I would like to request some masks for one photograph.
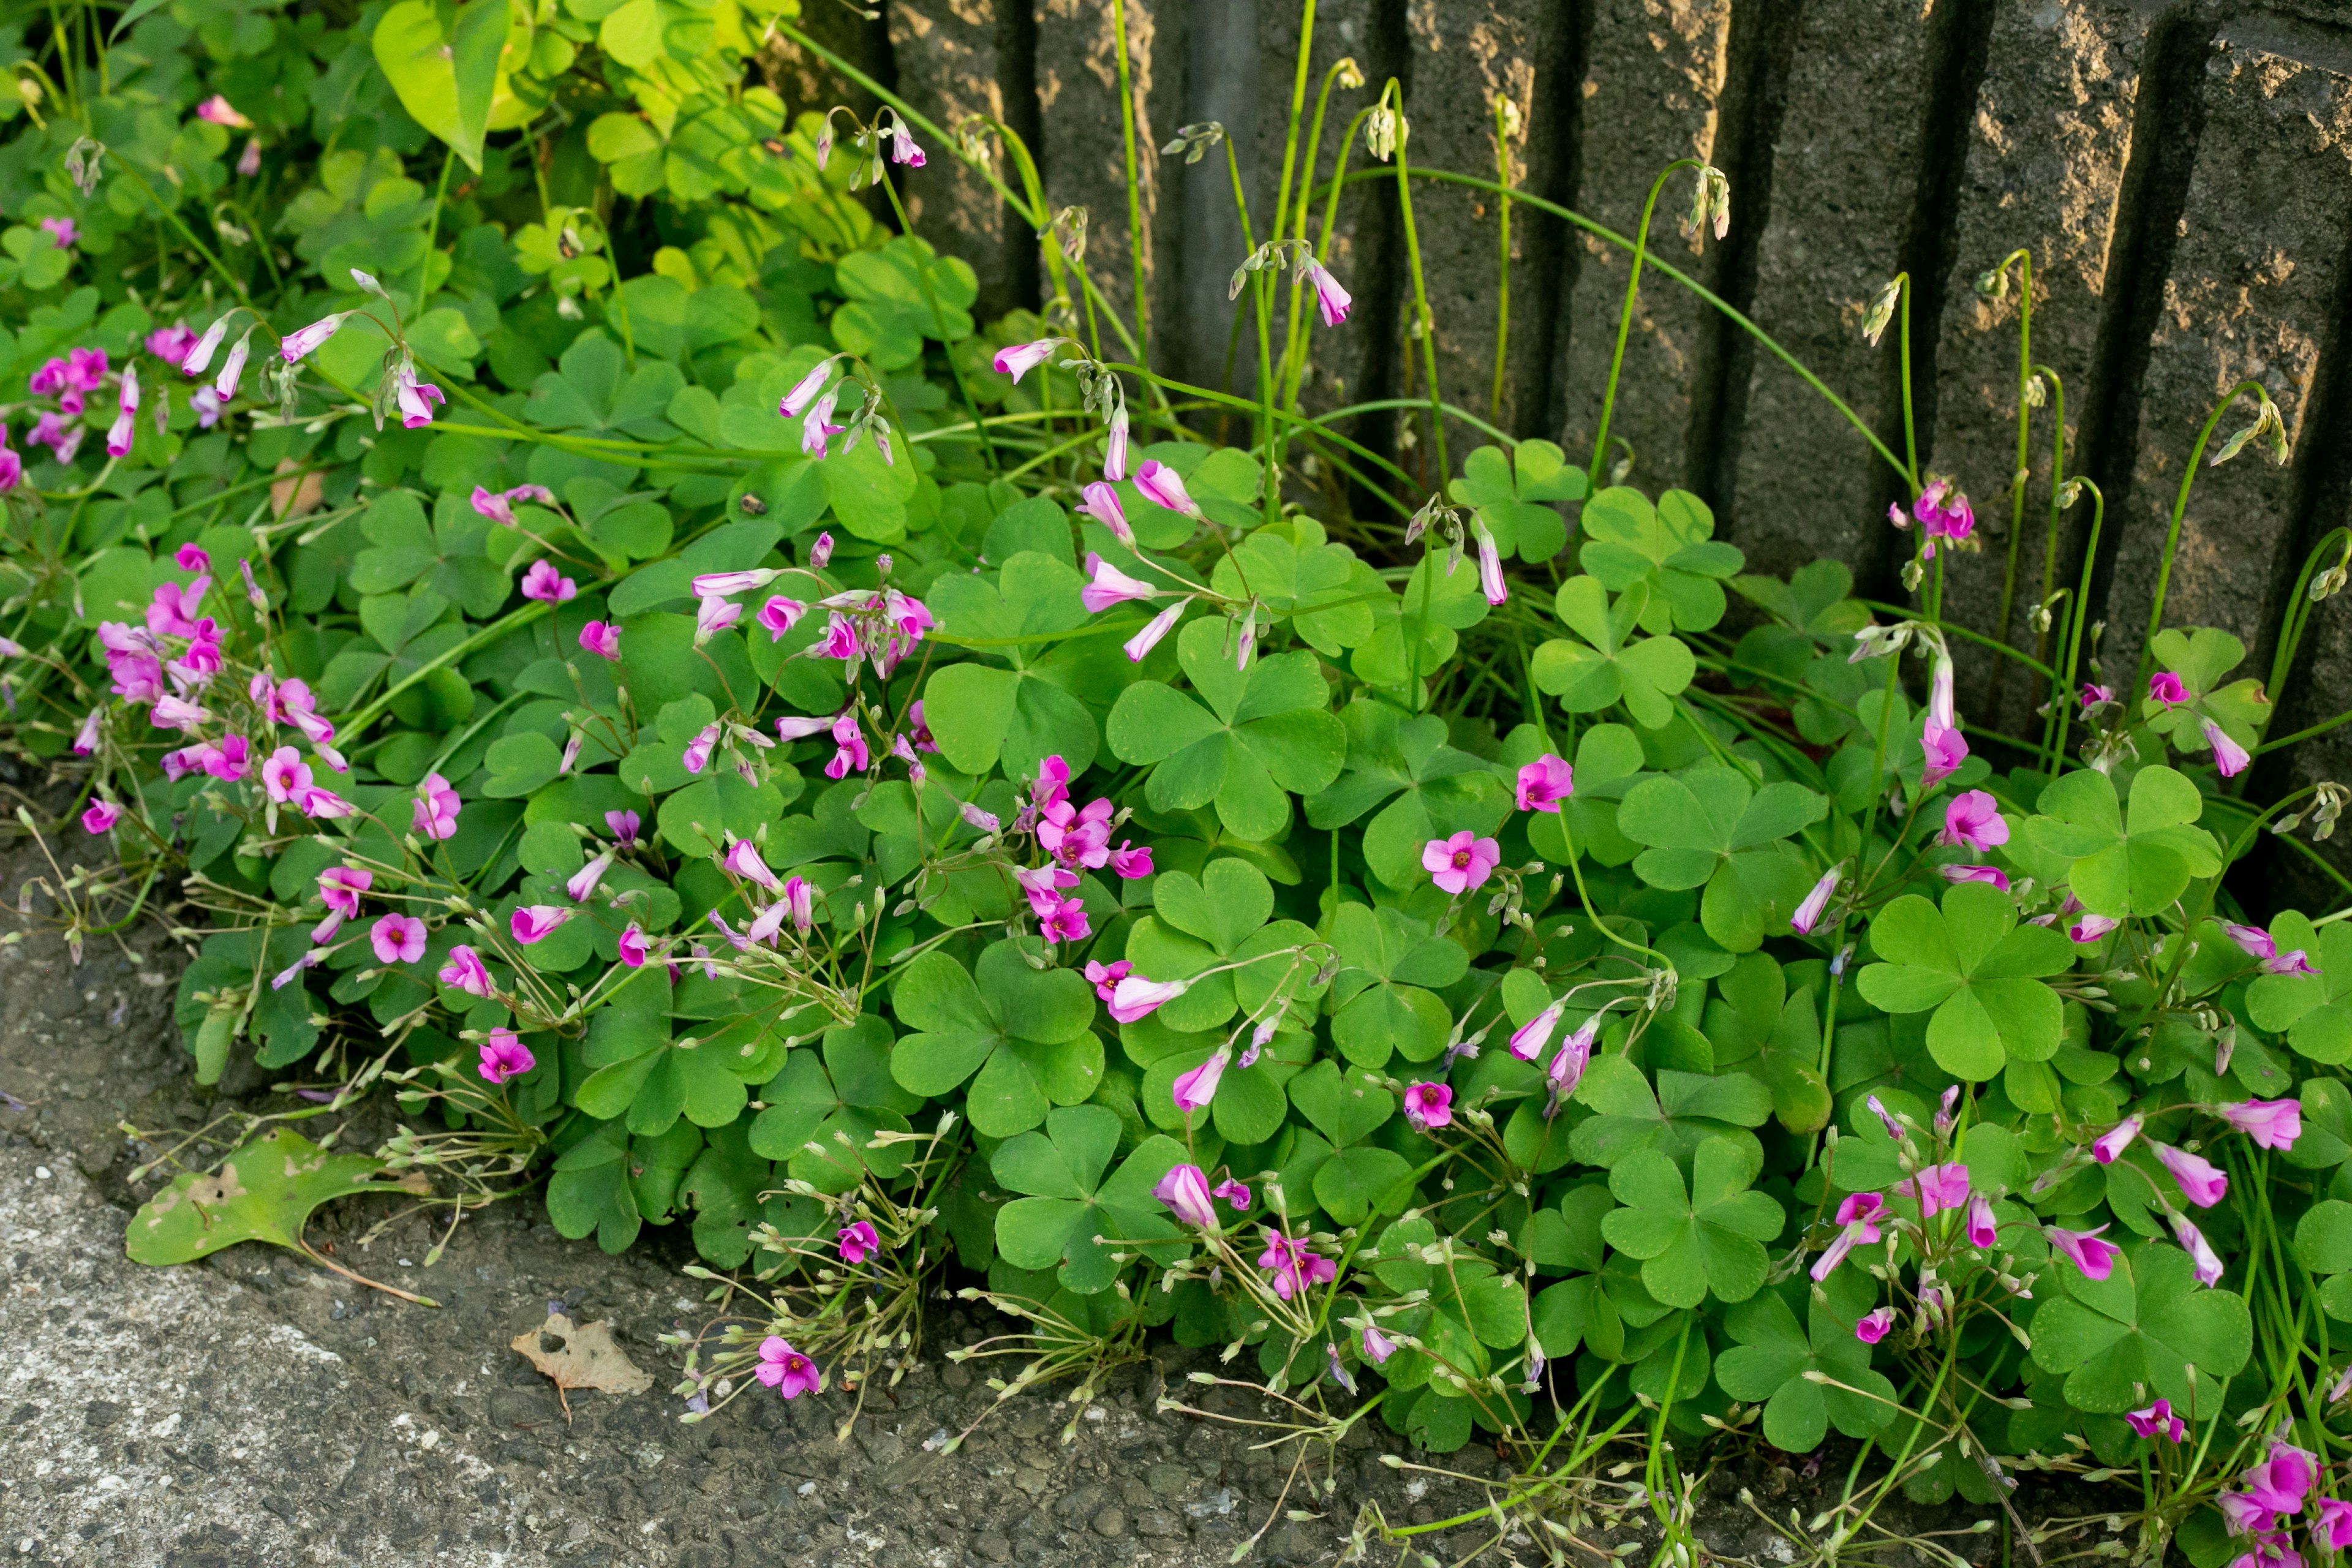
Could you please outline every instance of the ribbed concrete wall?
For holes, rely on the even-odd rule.
[[[2285,469],[2250,455],[2199,481],[2167,617],[2231,627],[2265,673],[2282,603],[2307,551],[2352,510],[2352,0],[1323,0],[1314,13],[1309,98],[1332,60],[1356,59],[1370,85],[1336,96],[1317,175],[1329,174],[1349,119],[1391,74],[1406,86],[1414,163],[1493,175],[1495,95],[1510,96],[1523,123],[1509,157],[1519,187],[1630,231],[1654,173],[1678,156],[1709,159],[1733,179],[1732,233],[1697,251],[1675,231],[1689,184],[1678,175],[1662,206],[1658,253],[1725,295],[1815,370],[1899,450],[1901,391],[1891,334],[1874,351],[1858,335],[1872,294],[1898,269],[1915,279],[1914,384],[1927,466],[1956,476],[1976,500],[1988,548],[1954,573],[1948,604],[1968,625],[1995,633],[2015,461],[2016,300],[1982,300],[1973,280],[2020,246],[2034,258],[2034,361],[2064,377],[2071,469],[2098,480],[2111,501],[2095,579],[2111,668],[2137,656],[2180,465],[2212,401],[2242,376],[2267,385],[2295,442]],[[1882,521],[1896,480],[1833,412],[1722,319],[1664,282],[1644,289],[1612,432],[1630,445],[1634,483],[1696,488],[1758,567],[1779,570],[1834,554],[1889,598],[1904,542]],[[1221,155],[1188,169],[1153,151],[1181,122],[1217,118],[1233,131],[1261,233],[1272,199],[1302,26],[1297,0],[1127,0],[1128,45],[1139,115],[1155,366],[1210,383],[1222,376],[1231,318],[1223,283],[1243,252]],[[1002,114],[1033,139],[1052,199],[1091,209],[1093,271],[1115,300],[1133,293],[1109,0],[880,0],[883,23],[835,28],[874,74],[943,121],[977,110]],[[1622,253],[1517,207],[1500,423],[1589,452],[1627,265]],[[1417,185],[1415,205],[1446,396],[1484,414],[1493,391],[1499,269],[1494,204],[1480,192]],[[1336,263],[1363,307],[1345,331],[1318,336],[1315,399],[1325,405],[1394,395],[1404,383],[1407,284],[1392,195],[1370,185],[1345,197]],[[1034,240],[997,212],[979,182],[937,157],[918,188],[928,231],[973,261],[992,309],[1034,301]],[[2352,707],[2352,640],[2340,602],[2320,612],[2273,732]],[[2031,647],[2025,618],[2043,575],[2050,431],[2037,416],[2011,637]],[[2025,729],[2027,687],[2013,669],[1995,691],[1987,659],[1969,681],[1981,721]],[[2262,788],[2352,772],[2351,727],[2261,778]],[[2089,505],[2061,524],[2057,581],[2080,570]]]

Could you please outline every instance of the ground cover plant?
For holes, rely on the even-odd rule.
[[[1807,1554],[1864,1552],[1890,1490],[1996,1505],[2025,1468],[2137,1483],[2126,1554],[2283,1568],[2352,1540],[2334,1451],[2352,1270],[2352,944],[2336,911],[2250,919],[2227,875],[2265,836],[2321,867],[2343,790],[2250,802],[2242,779],[2307,616],[2345,578],[2315,553],[2267,680],[2227,633],[2151,623],[2136,666],[2101,664],[2082,584],[2032,593],[2039,732],[1997,734],[1958,711],[1946,578],[1987,571],[1965,485],[1895,451],[1911,604],[1869,603],[1837,562],[1758,577],[1696,495],[1613,482],[1605,423],[1589,458],[1428,398],[1390,451],[1301,392],[1327,334],[1366,330],[1326,264],[1337,186],[1307,180],[1327,135],[1410,214],[1418,171],[1396,84],[1299,77],[1278,197],[1233,280],[1255,382],[1208,389],[1159,376],[1086,252],[1086,214],[1048,212],[1012,131],[783,103],[757,67],[796,11],[667,0],[327,10],[142,3],[17,24],[5,45],[3,249],[7,741],[79,789],[39,902],[79,945],[163,910],[194,946],[178,1006],[200,1083],[250,1058],[303,1107],[228,1123],[280,1162],[253,1184],[187,1169],[132,1222],[134,1254],[170,1262],[256,1236],[296,1247],[310,1207],[349,1191],[408,1190],[443,1216],[539,1194],[562,1231],[619,1251],[654,1226],[690,1234],[714,1319],[682,1341],[686,1414],[900,1376],[943,1284],[1014,1312],[1026,1331],[958,1352],[1002,1362],[1003,1391],[1097,1380],[1155,1332],[1223,1351],[1223,1377],[1276,1398],[1299,1508],[1319,1493],[1310,1454],[1370,1418],[1436,1455],[1498,1440],[1523,1468],[1493,1514],[1555,1560],[1598,1550],[1595,1521],[1645,1512],[1684,1553],[1706,1453],[1861,1440],[1842,1506],[1776,1526]],[[979,322],[971,272],[908,232],[898,174],[932,157],[967,157],[1043,238],[1045,309]],[[2208,463],[2285,454],[2278,413],[2249,383],[2194,437],[2172,526]],[[397,1096],[404,1130],[379,1151],[324,1151],[300,1131],[376,1092]],[[1693,192],[1686,228],[1723,234],[1730,192],[1716,170],[1676,164],[1654,191]],[[2020,356],[2020,442],[2048,429],[2055,377]],[[2102,500],[2057,447],[2047,527]],[[1908,342],[1909,281],[1895,280],[1865,328]],[[1600,1468],[1619,1436],[1649,1437],[1638,1481]],[[1427,388],[1436,362],[1416,260],[1411,301]],[[1364,1520],[1363,1551],[1438,1528]],[[1223,157],[1208,125],[1171,152]],[[2021,256],[1982,284],[2029,289]]]

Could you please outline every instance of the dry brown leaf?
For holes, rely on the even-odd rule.
[[[509,1345],[554,1383],[569,1420],[568,1391],[586,1388],[618,1394],[643,1394],[652,1388],[653,1376],[635,1366],[613,1342],[611,1325],[606,1320],[578,1326],[562,1313],[551,1313],[542,1326],[514,1337]]]

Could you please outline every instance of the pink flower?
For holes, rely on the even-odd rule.
[[[1476,549],[1478,575],[1482,595],[1491,606],[1499,606],[1508,600],[1508,589],[1503,576],[1499,552],[1493,538],[1483,521],[1474,519],[1473,532]]]
[[[2316,1501],[2314,1520],[2310,1529],[2315,1550],[2336,1552],[2352,1545],[2352,1502],[2323,1498]],[[2173,1439],[2177,1442],[2183,1440],[2178,1433]],[[2176,1417],[2173,1424],[2177,1428],[2181,1425]]]
[[[1140,663],[1175,626],[1192,601],[1187,596],[1161,611],[1121,646],[1130,662]]]
[[[522,945],[533,944],[551,934],[571,919],[575,911],[557,906],[518,906],[510,915],[509,929],[513,940]]]
[[[1819,926],[1841,879],[1842,867],[1832,867],[1819,879],[1792,913],[1790,926],[1797,935],[1810,935]]]
[[[2111,1163],[2137,1139],[2144,1125],[2145,1118],[2137,1113],[2116,1123],[2092,1143],[2092,1154],[2095,1161],[2102,1164]]]
[[[1874,1243],[1883,1237],[1877,1220],[1885,1214],[1885,1201],[1877,1193],[1853,1194],[1842,1202],[1835,1215],[1841,1232],[1812,1267],[1810,1277],[1819,1283],[1838,1267],[1857,1245]]]
[[[778,641],[793,627],[805,613],[806,607],[802,602],[782,595],[773,595],[765,602],[755,617],[758,624],[771,632],[772,642]]]
[[[716,596],[705,596],[698,601],[696,632],[696,646],[701,646],[713,637],[734,626],[741,618],[743,606],[732,601]]]
[[[1062,900],[1041,919],[1040,935],[1046,943],[1084,941],[1092,932],[1082,901],[1073,898]]]
[[[456,945],[450,951],[447,961],[436,974],[440,983],[478,998],[488,998],[493,991],[490,977],[479,956],[469,945]]]
[[[807,556],[807,564],[812,570],[822,571],[828,565],[834,551],[834,541],[829,531],[821,531],[810,548]]]
[[[609,660],[618,659],[619,654],[620,629],[616,625],[593,619],[582,627],[578,639],[579,645],[584,651]]]
[[[592,858],[565,883],[566,895],[577,902],[585,902],[592,897],[614,858],[614,851],[604,851]]]
[[[2098,941],[2119,927],[2121,921],[2114,918],[2086,913],[2067,928],[2070,940],[2079,944],[2085,944]]]
[[[412,430],[425,427],[432,423],[434,408],[446,401],[445,395],[436,384],[416,381],[413,367],[404,366],[394,375],[395,398],[404,427]]]
[[[340,819],[356,815],[358,807],[331,791],[320,787],[305,787],[297,794],[295,803],[298,809],[308,816],[322,819]]]
[[[568,601],[577,595],[578,586],[574,581],[563,576],[551,562],[543,559],[535,562],[528,568],[521,582],[520,592],[525,598],[553,604]]]
[[[1549,751],[1518,770],[1516,781],[1516,803],[1518,810],[1559,813],[1562,804],[1574,794],[1573,766]]]
[[[722,864],[729,872],[772,893],[781,888],[780,880],[765,864],[756,846],[749,839],[736,839],[730,844],[722,859]]]
[[[231,349],[213,384],[215,394],[225,402],[236,395],[241,376],[250,355],[250,330]]]
[[[310,324],[283,338],[280,344],[280,353],[285,363],[291,364],[299,362],[333,337],[352,312],[347,311],[331,314]]]
[[[2280,1514],[2298,1512],[2316,1479],[2316,1464],[2315,1455],[2275,1437],[2264,1459],[2252,1467],[2240,1478],[2246,1492],[2258,1505]]]
[[[1409,1122],[1418,1130],[1425,1131],[1448,1126],[1453,1119],[1451,1105],[1453,1091],[1450,1086],[1435,1082],[1416,1082],[1407,1087],[1403,1098],[1403,1110]]]
[[[870,766],[870,751],[858,724],[854,707],[845,709],[836,718],[831,727],[831,733],[836,743],[836,752],[824,770],[827,777],[839,780],[853,772],[865,773]]]
[[[1969,500],[1947,479],[1931,479],[1912,504],[1912,514],[1920,523],[1927,541],[1924,556],[1932,560],[1938,538],[1958,543],[1968,539],[1973,531],[1975,521]]]
[[[1958,771],[1969,755],[1969,746],[1958,729],[1937,724],[1930,714],[1923,728],[1922,742],[1926,758],[1922,779],[1923,786],[1932,786]]]
[[[1955,884],[1978,883],[1992,886],[2005,893],[2011,889],[2006,874],[1997,868],[1984,865],[1947,865],[1937,868],[1946,881]]]
[[[2181,704],[2188,700],[2185,685],[2179,675],[2170,671],[2159,671],[2151,676],[2148,684],[2148,695],[2153,700],[2169,706]]]
[[[1982,790],[1971,790],[1962,793],[1947,804],[1944,827],[1938,834],[1935,842],[1947,847],[1964,847],[1977,854],[2008,843],[2011,831],[1992,795]]]
[[[1188,1112],[1205,1109],[1213,1100],[1231,1055],[1229,1047],[1220,1047],[1200,1066],[1177,1077],[1171,1087],[1171,1097],[1177,1109]]]
[[[689,774],[698,774],[708,765],[710,755],[721,733],[720,726],[715,721],[698,732],[684,747],[681,753],[681,764]]]
[[[1922,1219],[1930,1218],[1940,1212],[1959,1209],[1969,1196],[1969,1173],[1965,1164],[1955,1162],[1927,1167],[1897,1184],[1895,1190],[1904,1195],[1916,1198],[1920,1202]]]
[[[771,1335],[763,1340],[758,1350],[759,1363],[753,1373],[762,1384],[775,1389],[787,1400],[821,1389],[822,1378],[812,1362],[780,1337]]]
[[[798,418],[814,401],[831,375],[836,355],[823,360],[789,390],[780,401],[778,411],[781,417]]]
[[[2177,1444],[2184,1441],[2186,1434],[2185,1423],[2174,1414],[2168,1401],[2159,1398],[2148,1406],[2126,1413],[2125,1418],[2131,1430],[2144,1439],[2162,1436]]]
[[[1155,459],[1144,462],[1137,471],[1134,482],[1144,498],[1163,508],[1197,519],[1202,515],[1188,493],[1181,476],[1167,465]]]
[[[510,502],[504,493],[492,491],[477,484],[468,499],[472,509],[483,518],[504,526],[516,526],[516,517]]]
[[[495,1086],[531,1071],[536,1065],[535,1058],[512,1029],[505,1026],[498,1026],[491,1029],[479,1049],[478,1073],[485,1080]]]
[[[1373,1326],[1367,1324],[1361,1331],[1361,1349],[1365,1361],[1375,1366],[1382,1365],[1396,1352],[1395,1342]]]
[[[299,753],[291,746],[280,746],[262,764],[261,776],[268,800],[276,804],[290,803],[298,791],[310,785],[311,781],[310,769],[300,761]]]
[[[1549,1090],[1547,1116],[1553,1112],[1559,1103],[1574,1093],[1589,1064],[1591,1047],[1597,1037],[1604,1015],[1597,1012],[1585,1020],[1562,1045],[1547,1070]]]
[[[1238,1212],[1251,1207],[1251,1189],[1244,1184],[1229,1177],[1212,1190],[1212,1195],[1223,1201]]]
[[[2150,1142],[2150,1151],[2170,1173],[2190,1203],[2200,1208],[2209,1208],[2219,1203],[2228,1193],[2228,1174],[2200,1156],[2160,1142]]]
[[[992,365],[998,374],[1008,375],[1016,384],[1030,371],[1048,360],[1063,340],[1057,337],[1050,337],[1029,342],[1008,346],[999,350],[993,357]]]
[[[396,913],[388,913],[375,921],[370,931],[371,945],[381,963],[413,963],[423,956],[426,940],[426,929],[420,920]]]
[[[135,364],[127,364],[123,371],[118,403],[118,416],[110,426],[106,439],[108,454],[111,457],[120,458],[129,453],[134,437],[134,419],[141,405],[141,400]]]
[[[1336,1264],[1315,1254],[1306,1238],[1294,1240],[1269,1230],[1267,1247],[1258,1260],[1258,1266],[1273,1274],[1272,1285],[1277,1297],[1286,1302],[1313,1285],[1329,1282],[1337,1277]]]
[[[78,226],[69,217],[47,217],[39,220],[38,226],[51,237],[56,248],[70,248],[78,240]]]
[[[1334,327],[1345,321],[1352,303],[1350,295],[1319,261],[1308,257],[1302,259],[1301,267],[1314,286],[1318,311],[1325,326]]]
[[[620,960],[627,967],[635,968],[643,966],[647,957],[647,942],[646,934],[636,922],[632,921],[623,931],[617,941],[617,948]]]
[[[360,911],[362,897],[373,886],[373,873],[367,869],[339,865],[321,871],[317,879],[317,886],[323,903],[333,914],[338,921],[357,917]]]
[[[2196,1277],[2201,1284],[2210,1287],[2218,1283],[2223,1274],[2223,1263],[2196,1226],[2185,1214],[2170,1213],[2168,1216],[2177,1241],[2191,1257]]]
[[[1891,1307],[1882,1306],[1859,1320],[1854,1328],[1854,1336],[1864,1344],[1874,1345],[1880,1342],[1891,1330],[1895,1316]]]
[[[1998,1235],[1997,1220],[1989,1197],[1981,1194],[1975,1194],[1970,1196],[1967,1212],[1966,1233],[1970,1245],[1980,1249],[1990,1249],[1996,1245]]]
[[[1465,829],[1445,839],[1431,839],[1424,847],[1421,862],[1440,889],[1457,898],[1483,885],[1499,863],[1500,851],[1496,840],[1478,837],[1473,830]]]
[[[863,656],[864,648],[855,622],[837,610],[831,613],[825,631],[815,649],[817,656],[854,663]]]
[[[83,812],[81,820],[86,832],[93,836],[108,834],[125,815],[124,809],[117,804],[102,800],[94,802]]]
[[[1099,868],[1109,859],[1108,835],[1114,809],[1109,800],[1097,798],[1080,810],[1064,799],[1045,807],[1036,827],[1040,845],[1066,866]]]
[[[2063,1255],[2086,1279],[2101,1282],[2109,1277],[2116,1260],[2120,1255],[2120,1247],[2099,1238],[2108,1226],[2103,1225],[2091,1231],[2076,1231],[2045,1225],[2042,1231],[2052,1247]]]
[[[860,1220],[836,1231],[839,1254],[844,1264],[855,1267],[880,1250],[878,1235],[870,1222]]]
[[[2217,770],[2222,778],[2231,778],[2243,772],[2250,763],[2251,753],[2232,738],[2214,721],[2208,719],[2201,723],[2202,734],[2212,751]]]
[[[1219,1226],[1204,1173],[1197,1165],[1181,1164],[1171,1167],[1152,1191],[1154,1196],[1172,1211],[1180,1220],[1201,1229],[1214,1230]]]
[[[1117,876],[1127,880],[1139,879],[1155,874],[1150,847],[1130,847],[1127,841],[1122,841],[1120,847],[1110,854],[1109,866]]]
[[[2116,694],[2114,689],[2090,682],[2084,682],[2078,695],[2083,712],[2085,717],[2101,705],[2114,700]]]
[[[1115,483],[1126,477],[1129,440],[1129,418],[1123,401],[1110,416],[1107,424],[1105,457],[1102,472],[1105,479]]]
[[[2212,1107],[2213,1112],[2234,1129],[2250,1136],[2261,1148],[2282,1151],[2290,1149],[2300,1135],[2300,1103],[2294,1100],[2252,1100]]]
[[[198,118],[214,124],[231,129],[252,129],[253,123],[247,116],[236,110],[224,95],[216,93],[198,105],[195,112]]]
[[[1098,613],[1121,603],[1157,597],[1160,590],[1152,584],[1120,572],[1097,554],[1089,553],[1087,560],[1089,580],[1081,589],[1081,601],[1087,613]]]
[[[891,160],[896,163],[916,168],[923,167],[927,160],[923,151],[912,137],[909,128],[903,120],[898,121],[892,133]]]
[[[1136,541],[1131,527],[1126,520],[1116,491],[1111,483],[1097,479],[1083,487],[1080,510],[1104,525],[1111,533],[1130,549],[1135,548]]]
[[[1564,1014],[1568,1000],[1563,997],[1555,1000],[1510,1036],[1508,1047],[1511,1055],[1523,1061],[1533,1061],[1542,1055]]]
[[[1066,800],[1071,771],[1066,760],[1057,753],[1042,759],[1029,786],[1032,803],[1042,810]]]
[[[1122,959],[1107,965],[1090,960],[1083,971],[1085,978],[1094,985],[1098,998],[1107,1005],[1114,1000],[1115,987],[1131,973],[1131,963]]]
[[[1184,994],[1189,987],[1186,981],[1154,981],[1139,974],[1129,973],[1116,981],[1108,1007],[1113,1018],[1119,1023],[1136,1022],[1166,1003]]]
[[[430,773],[416,785],[416,797],[413,803],[412,830],[428,839],[445,841],[454,837],[462,805],[458,794],[445,777],[437,773]]]

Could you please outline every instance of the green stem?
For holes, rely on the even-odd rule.
[[[2235,384],[2213,408],[2189,454],[2171,514],[2146,633],[2143,638],[2133,679],[2121,695],[2126,701],[2146,684],[2153,654],[2153,644],[2161,628],[2163,611],[2168,592],[2169,580],[2191,489],[2202,464],[2204,452],[2221,417],[2241,395],[2250,393],[2259,396],[2264,392],[2260,383],[2248,378]]]
[[[1645,199],[1635,239],[1632,244],[1633,258],[1622,302],[1591,458],[1587,470],[1591,488],[1597,491],[1601,486],[1602,465],[1606,455],[1608,437],[1642,273],[1647,256],[1647,242],[1656,204],[1666,180],[1679,170],[1706,167],[1698,159],[1680,159],[1667,165],[1654,179]]]
[[[1122,127],[1128,205],[1130,223],[1130,252],[1134,293],[1134,322],[1137,360],[1144,365],[1149,365],[1150,326],[1145,260],[1146,233],[1140,202],[1141,186],[1136,133],[1136,103],[1131,83],[1125,0],[1111,0]]]

